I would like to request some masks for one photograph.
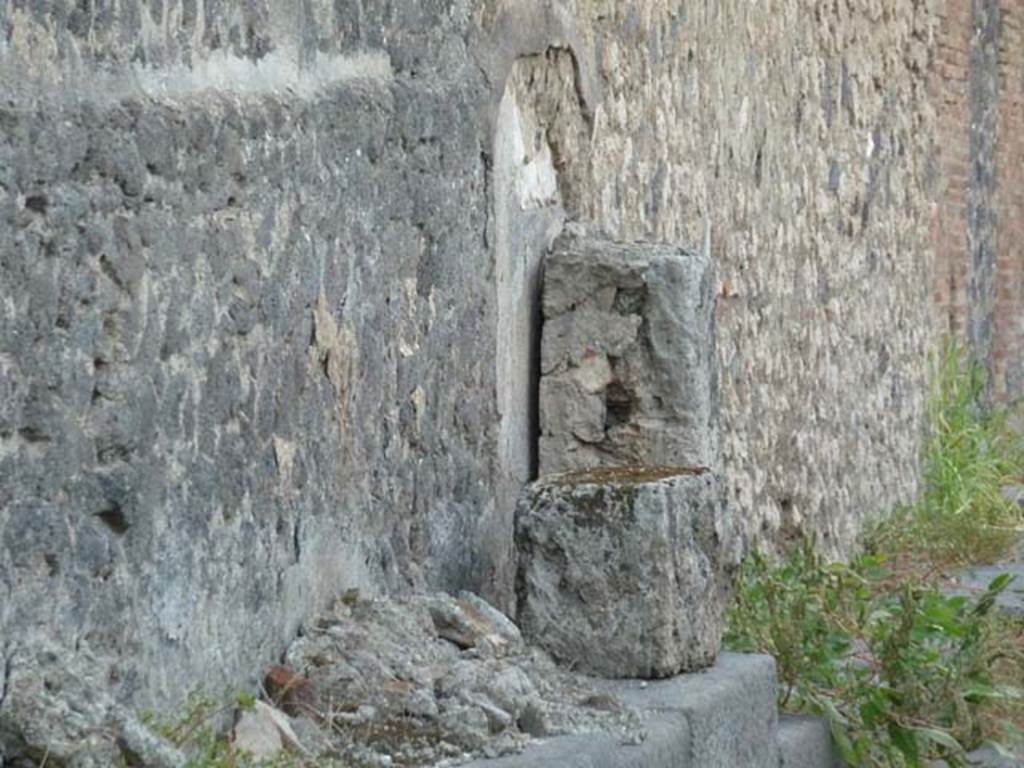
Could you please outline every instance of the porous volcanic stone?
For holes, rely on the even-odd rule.
[[[718,399],[715,373],[713,268],[709,255],[664,244],[615,242],[575,223],[557,239],[545,263],[541,354],[539,467],[541,475],[596,466],[672,464],[714,466],[717,448]]]
[[[516,536],[519,553],[518,590],[519,623],[526,637],[580,670],[606,677],[660,678],[712,665],[720,648],[727,578],[730,527],[722,511],[716,477],[707,470],[669,467],[652,469],[602,469],[551,476],[526,488],[517,509]]]

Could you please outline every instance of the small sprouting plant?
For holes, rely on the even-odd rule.
[[[244,755],[235,754],[228,743],[217,730],[215,720],[224,712],[206,693],[195,691],[187,698],[182,714],[173,721],[162,721],[152,715],[147,715],[144,720],[148,727],[171,744],[190,755],[186,768],[249,768]]]
[[[199,691],[192,693],[187,700],[181,715],[170,722],[162,721],[150,714],[142,719],[149,728],[188,756],[187,768],[299,768],[303,763],[301,757],[284,752],[273,760],[257,760],[251,755],[232,746],[225,734],[218,729],[219,721],[232,710],[246,711],[254,708],[257,700],[251,693],[239,693],[231,704],[219,707],[215,701],[204,693]]]

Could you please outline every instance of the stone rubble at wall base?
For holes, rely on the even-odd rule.
[[[294,709],[300,716],[327,712],[331,718],[331,729],[323,729],[328,745],[354,764],[378,767],[386,764],[427,765],[456,764],[474,755],[495,756],[521,750],[530,737],[598,730],[615,733],[625,742],[642,738],[637,717],[620,702],[602,694],[595,681],[556,666],[544,652],[527,646],[513,623],[474,595],[464,593],[457,597],[441,594],[385,600],[352,599],[339,602],[332,611],[318,618],[285,654],[285,664],[302,674],[317,693],[317,704]]]
[[[532,737],[599,731],[629,744],[644,738],[637,714],[601,689],[599,682],[555,665],[543,651],[526,645],[514,623],[476,595],[436,593],[392,599],[369,599],[351,593],[307,626],[263,684],[269,700],[242,712],[230,736],[237,746],[270,758],[283,748],[299,752],[308,760],[359,768],[456,765],[474,758],[518,753]],[[13,724],[30,743],[28,752],[13,752],[2,768],[36,768],[44,753],[50,755],[48,764],[62,768],[106,768],[135,759],[148,768],[182,768],[186,759],[134,720],[129,728],[115,719],[119,711],[95,677],[103,668],[95,658],[93,670],[60,670],[60,659],[45,657],[49,667],[32,667],[20,658],[11,679],[17,708]],[[176,723],[177,712],[160,711],[155,718],[160,723]],[[50,691],[45,681],[58,679],[62,689]]]

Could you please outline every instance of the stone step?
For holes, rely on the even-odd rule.
[[[1009,757],[1001,755],[993,747],[984,747],[967,754],[966,765],[972,768],[1024,768],[1024,756]],[[936,761],[931,764],[931,768],[948,768],[948,764],[944,761]]]
[[[781,755],[781,768],[842,768],[843,764],[835,748],[827,722],[822,717],[785,715],[779,719],[778,739]]]
[[[1009,574],[1015,577],[1013,581],[997,599],[997,606],[1008,615],[1017,618],[1024,618],[1024,561],[1017,561],[992,565],[968,567],[958,575],[958,585],[951,592],[975,597],[985,592],[992,580],[1003,574]]]
[[[614,735],[604,733],[561,736],[533,741],[521,754],[495,759],[480,759],[467,764],[462,768],[844,768],[824,718],[799,715],[777,716],[775,664],[771,656],[723,653],[716,665],[703,672],[682,675],[662,681],[608,681],[602,686],[625,704],[642,712],[647,738],[638,745],[622,744]],[[968,755],[968,764],[980,768],[1024,768],[1024,758],[1004,758],[990,748],[982,748]],[[946,764],[941,761],[932,765],[939,768]]]
[[[461,768],[688,768],[694,764],[686,758],[690,748],[690,738],[686,719],[680,714],[651,712],[645,723],[649,735],[641,745],[624,745],[609,734],[587,734],[556,737],[532,742],[521,754],[495,759],[483,759],[466,764]]]
[[[723,653],[711,669],[658,681],[622,680],[602,683],[606,691],[642,713],[648,737],[639,745],[625,745],[609,734],[589,734],[559,737],[535,742],[521,755],[473,762],[470,768],[621,768],[728,768],[736,766],[794,768],[844,768],[824,718],[809,716],[777,715],[775,703],[776,685],[774,660],[766,656]],[[1024,616],[1024,563],[1020,557],[1015,562],[970,567],[962,571],[952,592],[975,596],[985,591],[992,579],[1004,572],[1017,577],[997,601],[1000,608],[1011,616]],[[1024,768],[1024,755],[1007,757],[986,746],[967,755],[967,764],[984,768]],[[936,768],[947,764],[938,760]]]
[[[714,666],[704,671],[659,681],[606,681],[605,689],[643,714],[648,736],[639,745],[623,745],[610,735],[594,734],[556,737],[532,743],[522,754],[491,760],[479,760],[468,764],[469,768],[690,768],[778,768],[780,761],[777,728],[775,661],[769,656],[723,653]],[[813,768],[832,768],[827,763]]]

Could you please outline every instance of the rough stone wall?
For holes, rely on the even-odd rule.
[[[834,548],[848,547],[861,519],[914,496],[924,385],[923,361],[933,333],[928,286],[932,272],[929,239],[934,111],[925,85],[941,3],[913,0],[825,3],[810,1],[680,3],[657,0],[622,2],[579,2],[591,32],[603,95],[597,107],[589,175],[581,193],[581,213],[620,236],[698,242],[707,223],[719,278],[717,331],[722,395],[724,465],[732,503],[750,533],[795,534],[799,529],[816,531]]]
[[[926,86],[945,6],[941,0],[799,0],[692,2],[685,0],[479,0],[295,0],[137,0],[84,4],[66,0],[0,0],[0,610],[0,670],[20,670],[19,652],[44,635],[107,657],[114,693],[143,705],[175,700],[195,684],[234,685],[279,653],[306,615],[344,589],[397,590],[425,583],[507,596],[511,539],[509,478],[530,472],[529,444],[503,456],[499,344],[501,215],[539,225],[517,248],[543,243],[559,207],[618,236],[699,245],[707,228],[716,264],[723,462],[732,508],[749,539],[818,531],[835,550],[848,547],[861,519],[914,495],[927,348],[938,328],[931,315],[933,204],[944,173],[934,155],[936,105]],[[525,165],[537,171],[521,204],[501,214],[496,122],[509,93],[520,111]],[[536,265],[535,254],[519,251],[507,262]],[[531,406],[518,394],[505,411]]]
[[[421,582],[480,588],[489,582],[494,441],[494,290],[490,275],[485,144],[478,113],[489,97],[465,46],[468,11],[457,4],[361,4],[249,2],[80,4],[1,3],[0,209],[0,651],[12,663],[42,635],[109,655],[118,692],[150,706],[203,683],[215,691],[262,670],[311,611],[346,588],[397,589]]]
[[[930,84],[932,99],[938,111],[936,174],[941,183],[932,230],[935,255],[935,288],[934,299],[940,321],[940,329],[963,335],[968,311],[968,267],[967,252],[968,214],[965,197],[971,171],[968,135],[970,125],[969,92],[970,53],[972,26],[971,0],[948,0],[936,33],[937,44]]]

